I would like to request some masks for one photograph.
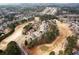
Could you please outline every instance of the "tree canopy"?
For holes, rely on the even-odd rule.
[[[7,45],[7,47],[5,51],[1,51],[3,52],[0,54],[5,55],[21,55],[22,52],[16,42],[12,41]]]
[[[56,52],[52,51],[48,54],[51,55],[55,55],[55,53]]]
[[[75,48],[77,41],[77,37],[75,36],[71,36],[67,37],[68,44],[65,50],[65,54],[70,55],[74,54],[72,52],[73,48]]]

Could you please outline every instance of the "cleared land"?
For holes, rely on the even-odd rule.
[[[29,50],[28,51],[29,52],[33,53],[31,54],[40,55],[44,55],[48,54],[52,51],[56,51],[55,52],[57,55],[59,50],[64,50],[65,47],[64,46],[65,44],[64,43],[66,42],[66,38],[71,35],[72,35],[72,33],[69,28],[68,26],[70,25],[63,23],[62,23],[58,21],[56,21],[60,32],[60,35],[55,39],[56,40],[49,44],[43,44],[33,48]],[[24,39],[25,41],[25,36],[23,35],[22,34],[23,27],[29,23],[25,23],[25,24],[20,25],[15,28],[15,32],[11,35],[5,39],[0,43],[0,49],[5,50],[7,46],[7,44],[11,41],[16,41],[21,49],[22,49],[25,54],[27,54],[27,50],[27,49],[25,46],[23,49],[23,44],[22,46]],[[33,23],[32,21],[31,23]]]
[[[30,50],[32,54],[39,55],[46,55],[47,54],[48,55],[51,51],[55,51],[56,54],[58,54],[59,50],[63,50],[64,52],[65,45],[64,47],[66,40],[66,38],[71,35],[72,35],[72,33],[69,28],[68,26],[70,25],[63,23],[62,23],[58,21],[56,21],[60,32],[60,35],[55,39],[56,40],[49,44],[43,44],[38,46],[31,49]]]
[[[1,50],[5,50],[7,46],[8,43],[12,41],[15,41],[20,44],[17,45],[21,45],[23,40],[21,40],[25,37],[22,35],[23,27],[29,23],[29,22],[27,23],[25,23],[16,27],[14,33],[8,37],[4,39],[4,40],[0,42],[0,48]],[[32,22],[34,21],[31,22],[30,23],[34,23]]]

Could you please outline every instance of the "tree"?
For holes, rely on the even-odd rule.
[[[3,51],[4,50],[0,50],[0,55],[2,55]]]
[[[28,44],[26,40],[25,41],[25,45],[27,45]]]
[[[36,38],[32,40],[32,39],[31,37],[31,41],[32,42],[28,43],[27,47],[30,48],[34,47],[34,46],[38,45],[38,41],[37,40],[39,39]]]
[[[56,16],[52,15],[45,15],[47,14],[41,16],[40,14],[39,16],[41,20],[49,20],[54,19],[58,19]]]
[[[61,49],[59,52],[59,55],[64,55],[64,53]]]
[[[50,25],[49,29],[51,29],[45,33],[42,38],[43,39],[45,39],[46,43],[50,43],[50,42],[54,41],[55,38],[59,35],[59,31],[56,25]]]
[[[75,36],[70,36],[67,38],[68,44],[69,47],[74,48],[76,45],[77,41],[77,37]]]
[[[56,52],[52,51],[48,54],[51,55],[55,55],[55,53]]]
[[[12,24],[8,24],[7,26],[12,29],[14,29],[16,27],[15,24],[11,23]]]
[[[30,23],[23,28],[24,30],[23,29],[23,34],[27,34],[25,33],[30,30],[31,28],[32,30],[32,23]]]
[[[67,55],[72,55],[72,48],[67,47],[65,50],[64,54]]]
[[[72,36],[74,35],[67,37],[68,44],[65,50],[65,54],[72,55],[72,51],[74,47],[75,48],[77,41],[77,36]]]
[[[6,55],[21,55],[22,52],[18,46],[16,42],[12,41],[7,45],[7,47],[3,54]]]

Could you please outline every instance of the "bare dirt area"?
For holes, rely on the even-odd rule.
[[[37,55],[48,55],[51,51],[55,51],[56,54],[58,54],[59,50],[63,50],[64,51],[66,39],[68,36],[72,35],[72,33],[68,26],[70,25],[63,23],[62,23],[58,21],[56,21],[59,29],[60,34],[52,43],[48,44],[43,44],[33,48],[29,49],[29,52],[30,50],[32,54]]]
[[[1,50],[5,50],[7,46],[8,43],[12,41],[16,41],[17,43],[22,44],[22,40],[24,36],[22,35],[23,27],[29,23],[28,21],[28,23],[26,23],[19,25],[15,28],[15,30],[13,34],[6,38],[2,41],[0,43],[0,48]],[[30,22],[30,23],[34,23],[32,22]]]
[[[28,21],[28,23],[25,23],[16,27],[15,30],[15,32],[11,35],[3,40],[0,44],[0,49],[5,50],[7,46],[7,44],[11,41],[16,41],[21,49],[26,55],[28,51],[29,52],[30,52],[34,55],[48,55],[51,51],[55,51],[55,52],[57,55],[59,50],[64,50],[65,47],[64,47],[66,39],[68,36],[72,35],[72,33],[69,28],[68,26],[70,25],[63,23],[62,23],[58,21],[56,21],[59,29],[60,34],[52,43],[48,44],[43,44],[38,46],[31,49],[28,49],[24,46],[22,44],[25,39],[25,36],[23,35],[22,34],[23,27],[29,23]],[[34,23],[32,22],[30,22],[30,23]]]

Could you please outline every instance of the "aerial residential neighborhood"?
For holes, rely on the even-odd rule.
[[[74,3],[65,4],[63,3],[57,4],[59,3],[31,3],[33,4],[29,3],[18,3],[16,4],[0,5],[0,55],[79,55],[79,5],[77,2],[76,4]]]

